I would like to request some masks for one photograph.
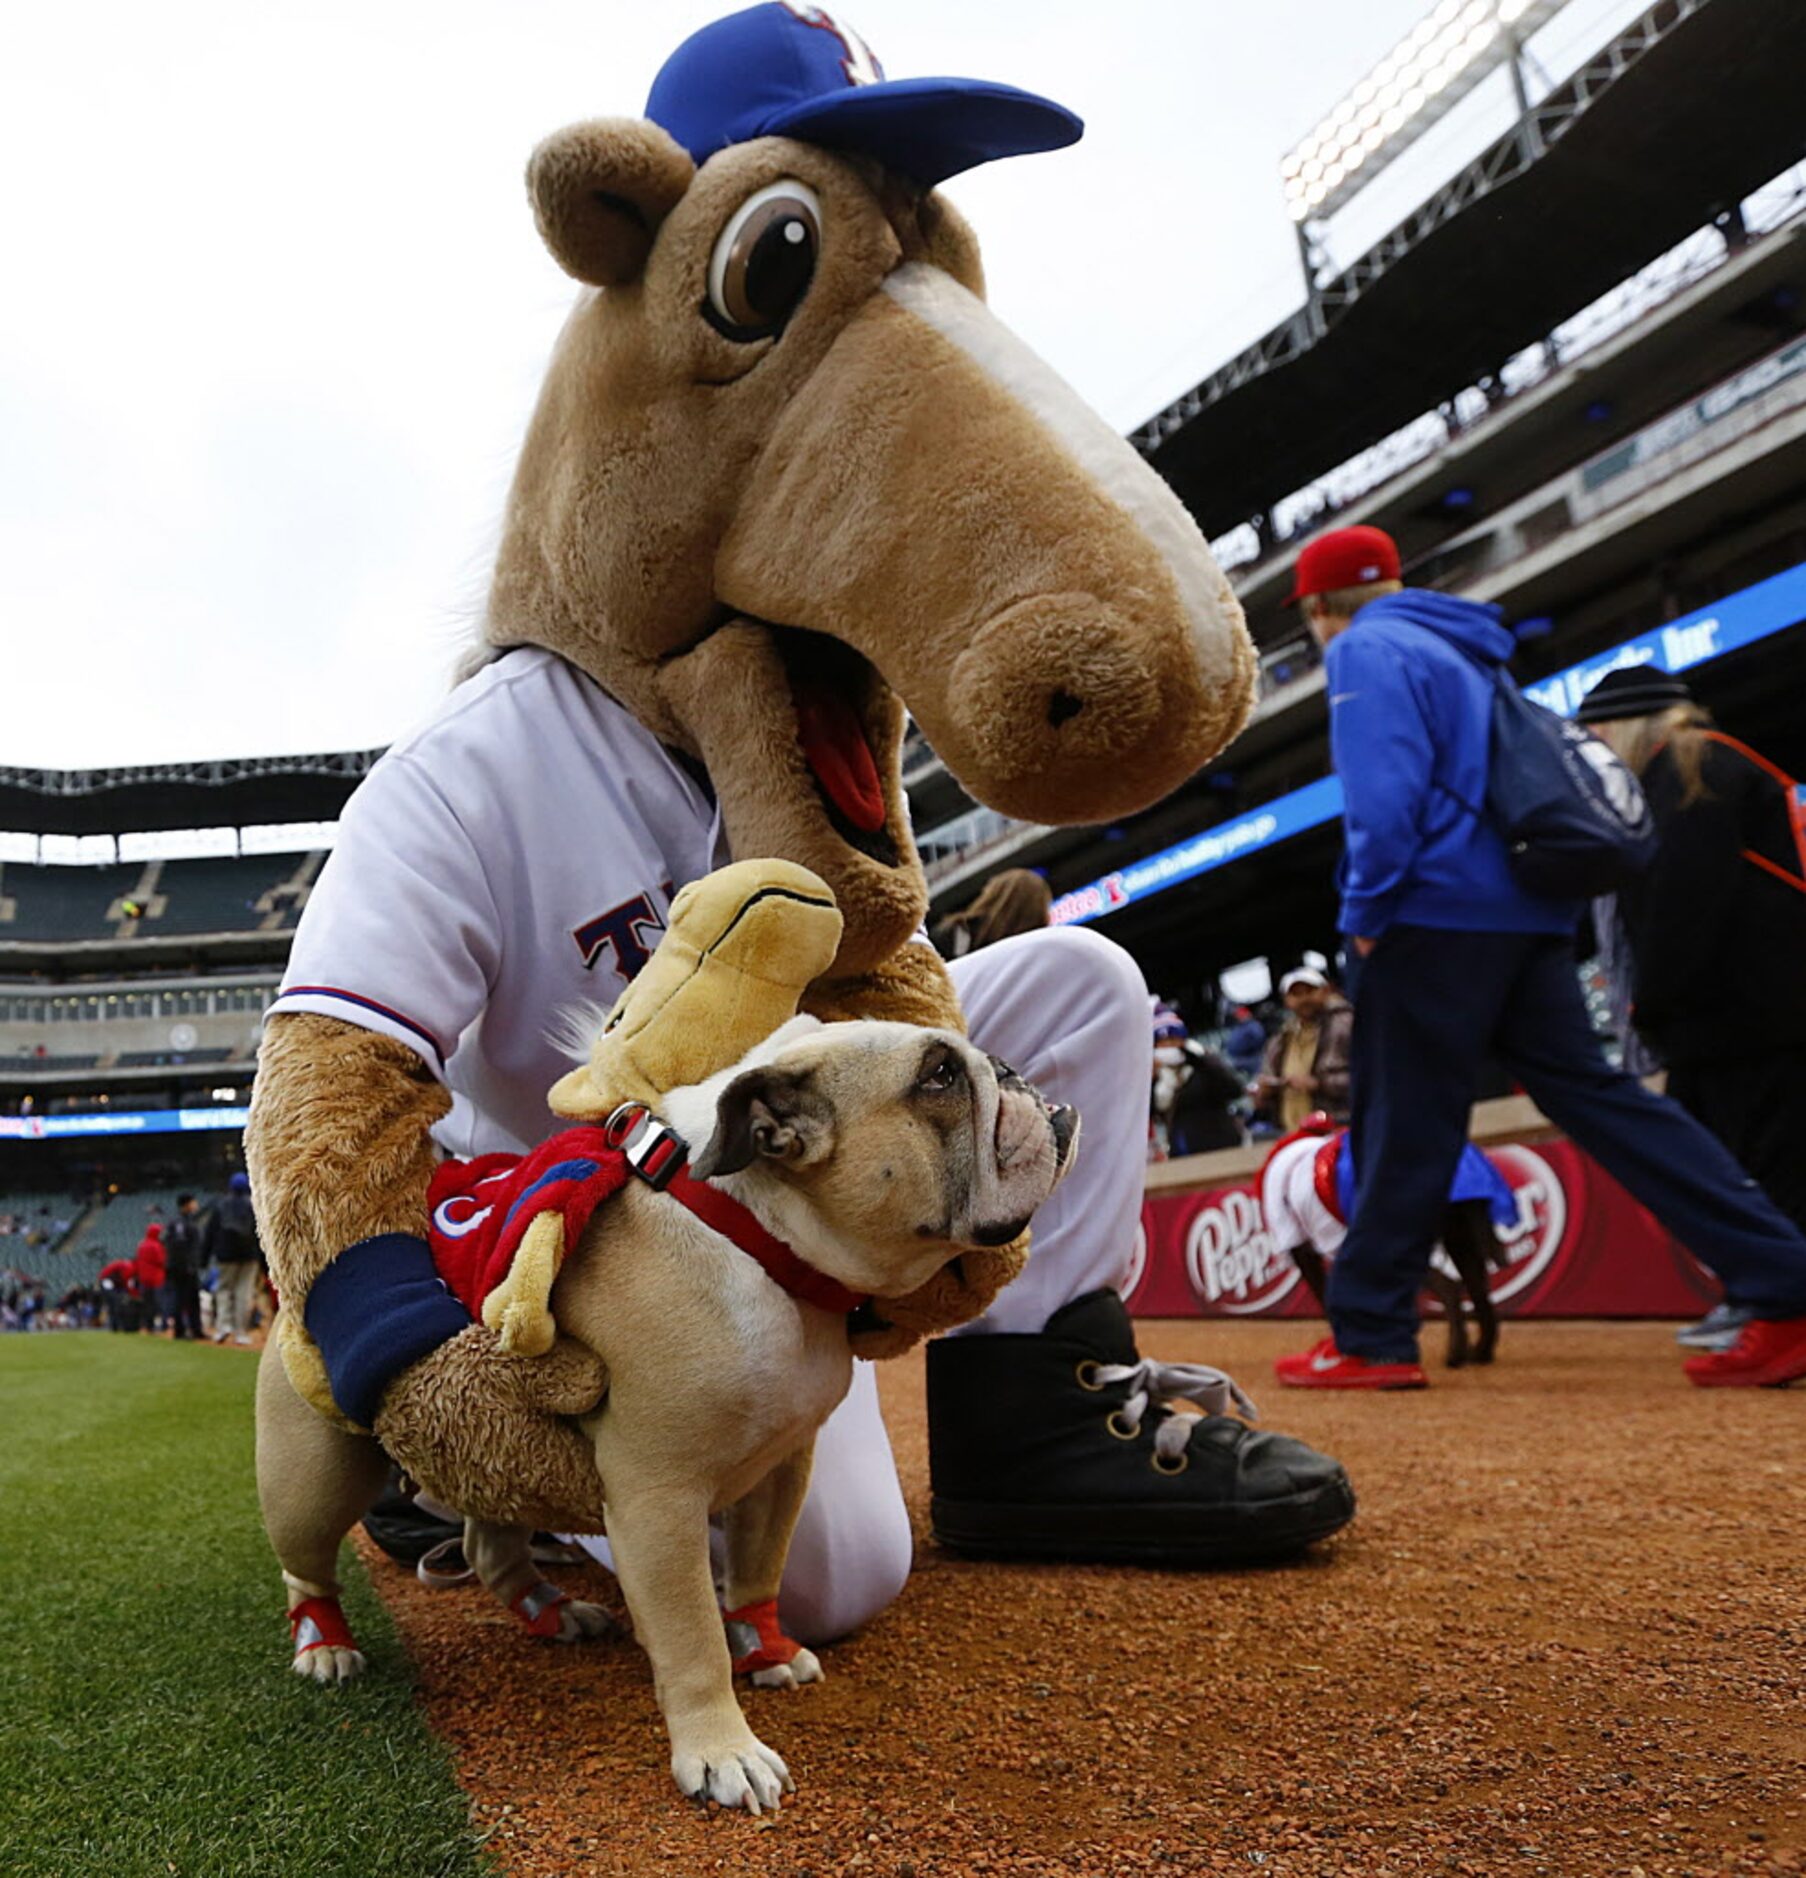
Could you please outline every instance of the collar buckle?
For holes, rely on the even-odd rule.
[[[663,1192],[690,1155],[687,1141],[640,1102],[630,1101],[618,1106],[602,1129],[608,1146],[621,1152],[631,1170],[655,1192]]]

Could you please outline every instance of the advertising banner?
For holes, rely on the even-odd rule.
[[[0,1116],[0,1139],[39,1140],[92,1135],[125,1135],[241,1129],[248,1123],[249,1107],[240,1106],[144,1111],[110,1111],[46,1116]]]
[[[1717,1299],[1717,1288],[1682,1246],[1581,1151],[1565,1140],[1487,1148],[1517,1197],[1518,1220],[1499,1234],[1508,1262],[1493,1275],[1492,1294],[1503,1316],[1696,1318]],[[1265,1228],[1256,1179],[1210,1190],[1151,1195],[1144,1205],[1141,1231],[1125,1296],[1134,1315],[1151,1317],[1242,1316],[1282,1317],[1312,1315],[1317,1307],[1286,1252]]]

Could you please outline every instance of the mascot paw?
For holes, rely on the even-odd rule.
[[[489,1522],[565,1531],[600,1531],[604,1520],[601,1488],[590,1441],[567,1418],[594,1410],[607,1388],[607,1369],[589,1350],[563,1337],[543,1357],[504,1353],[491,1330],[475,1325],[406,1370],[388,1389],[374,1429],[388,1451],[432,1496]]]
[[[924,1338],[969,1322],[986,1312],[1004,1287],[1021,1272],[1029,1251],[1027,1232],[1006,1246],[963,1251],[914,1292],[903,1297],[879,1299],[849,1321],[849,1341],[856,1356],[869,1360],[883,1360],[902,1354]]]
[[[825,1675],[819,1660],[808,1648],[798,1646],[795,1654],[787,1663],[768,1666],[753,1671],[750,1678],[755,1687],[793,1689],[808,1683],[821,1681]]]

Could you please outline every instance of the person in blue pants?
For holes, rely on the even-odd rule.
[[[1318,537],[1302,551],[1293,596],[1325,651],[1332,757],[1346,796],[1340,922],[1354,960],[1351,1123],[1359,1199],[1326,1295],[1331,1338],[1276,1365],[1282,1383],[1322,1388],[1420,1388],[1428,1381],[1417,1360],[1417,1303],[1484,1059],[1499,1058],[1545,1114],[1706,1263],[1750,1319],[1734,1346],[1687,1359],[1685,1373],[1699,1386],[1775,1386],[1806,1377],[1806,1240],[1714,1136],[1679,1107],[1608,1064],[1586,1016],[1572,953],[1579,906],[1533,896],[1516,883],[1502,838],[1475,806],[1485,801],[1494,670],[1514,648],[1496,608],[1402,586],[1396,545],[1379,529],[1355,526]]]

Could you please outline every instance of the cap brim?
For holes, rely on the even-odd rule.
[[[988,81],[939,77],[888,80],[844,89],[774,113],[760,128],[763,135],[783,135],[866,154],[927,187],[998,158],[1052,150],[1072,145],[1082,136],[1083,121],[1068,109],[1040,96]]]

